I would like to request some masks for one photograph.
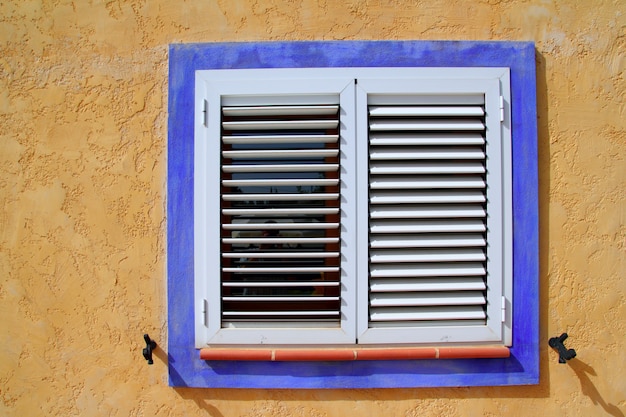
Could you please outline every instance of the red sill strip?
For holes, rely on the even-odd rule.
[[[506,358],[510,356],[509,348],[505,346],[466,346],[464,347],[423,347],[401,348],[319,348],[315,349],[309,348],[206,348],[200,349],[200,359],[215,361],[343,361],[366,360],[400,360],[433,359],[489,358]]]

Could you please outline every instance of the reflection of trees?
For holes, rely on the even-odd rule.
[[[297,193],[302,194],[307,194],[318,193],[323,192],[323,187],[321,186],[307,186],[309,187],[303,186],[296,186],[296,189]]]
[[[324,187],[320,185],[316,185],[314,186],[298,186],[296,187],[297,193],[301,194],[305,194],[309,193],[311,194],[324,192]],[[326,176],[322,173],[317,172],[317,179],[324,179],[325,177]]]

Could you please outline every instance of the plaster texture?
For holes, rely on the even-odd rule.
[[[132,1],[0,0],[0,409],[0,415],[9,416],[310,416],[493,416],[508,415],[623,416],[626,412],[626,359],[625,248],[626,138],[625,132],[626,8],[622,1],[480,0],[411,1],[389,0],[244,0]],[[333,39],[528,40],[536,43],[539,140],[541,360],[540,385],[512,387],[370,390],[227,390],[177,389],[167,386],[167,352],[157,348],[154,366],[148,366],[140,355],[145,331],[162,347],[167,345],[165,234],[168,44],[183,42],[309,40]],[[566,345],[576,349],[579,357],[562,366],[546,341],[566,330],[570,336]]]

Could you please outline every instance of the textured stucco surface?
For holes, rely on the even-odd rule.
[[[626,414],[626,364],[625,249],[626,137],[625,133],[626,7],[622,1],[506,1],[308,0],[68,1],[0,0],[0,415],[163,416],[379,416],[622,415]],[[167,386],[167,353],[158,349],[154,365],[149,367],[140,355],[145,331],[164,347],[167,336],[165,278],[165,201],[167,114],[167,52],[169,43],[258,40],[307,40],[311,39],[395,39],[528,40],[536,42],[538,71],[541,267],[541,382],[536,387],[291,391],[174,389]],[[561,366],[546,341],[564,331],[569,332],[568,346],[576,349],[579,358]]]

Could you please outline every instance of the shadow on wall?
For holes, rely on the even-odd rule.
[[[550,178],[550,148],[548,102],[548,89],[546,75],[546,61],[542,54],[536,51],[536,76],[537,94],[538,164],[539,182],[538,186],[539,210],[539,258],[540,326],[540,383],[537,389],[540,394],[549,389],[549,361],[557,360],[558,356],[552,349],[547,347],[549,338],[548,330],[550,301],[549,296],[549,247],[550,243],[549,210]],[[591,399],[594,405],[599,405],[610,415],[618,417],[625,417],[624,413],[615,405],[605,401],[589,377],[597,375],[594,369],[589,365],[577,358],[567,361],[580,381],[582,393]]]
[[[610,415],[618,417],[624,417],[624,413],[615,405],[610,403],[607,404],[589,377],[589,375],[593,376],[597,375],[594,369],[584,362],[576,358],[568,362],[578,378],[580,380],[582,393],[591,399],[594,405],[599,405]]]
[[[546,60],[540,52],[536,50],[535,57],[536,71],[537,121],[538,187],[539,239],[539,318],[540,377],[538,389],[542,397],[548,397],[550,388],[549,367],[552,349],[549,348],[547,342],[550,337],[548,333],[549,313],[549,249],[550,245],[549,206],[549,199],[551,187],[550,180],[550,145],[549,128],[548,89],[546,74]]]

